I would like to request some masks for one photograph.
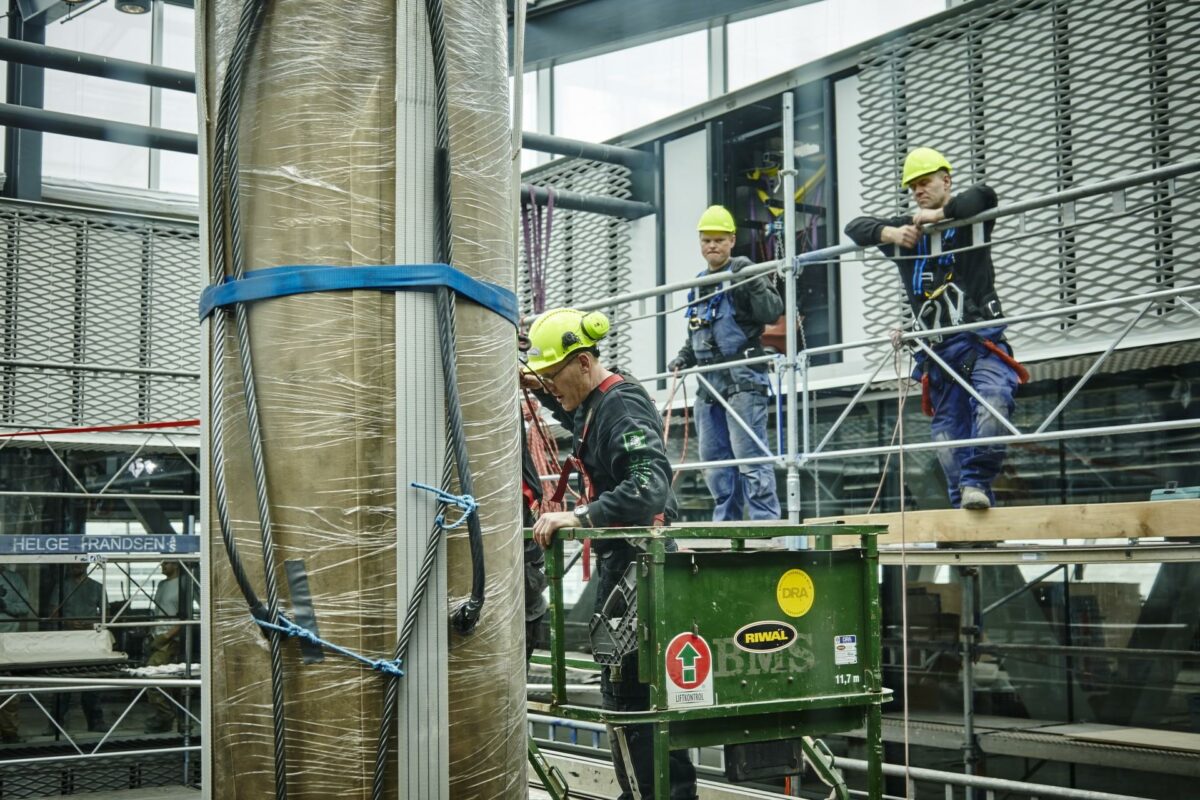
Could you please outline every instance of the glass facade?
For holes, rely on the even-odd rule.
[[[195,17],[192,9],[162,4],[163,21],[162,66],[191,72],[195,70]],[[159,150],[157,185],[152,187],[181,194],[194,195],[198,194],[199,160],[196,155]],[[160,98],[158,112],[159,118],[152,123],[159,127],[193,133],[197,133],[197,99],[194,94],[168,90],[157,90]]]
[[[554,134],[598,143],[708,99],[708,54],[707,33],[700,31],[560,65],[554,68]]]
[[[137,188],[149,187],[149,149],[89,139],[45,134],[43,149],[43,172],[44,176]],[[136,84],[54,70],[45,70],[45,107],[50,110],[142,125],[150,124],[151,89]],[[151,63],[152,15],[131,15],[120,12],[112,5],[104,4],[85,15],[62,24],[52,24],[46,27],[46,45],[145,63]]]
[[[727,55],[728,87],[731,91],[847,48],[946,9],[946,0],[910,0],[904,3],[880,2],[876,0],[820,0],[790,9],[731,23],[727,27]]]

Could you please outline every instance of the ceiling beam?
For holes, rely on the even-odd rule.
[[[524,61],[526,69],[580,58],[705,28],[712,19],[741,18],[805,4],[816,0],[652,0],[588,0],[584,2],[539,3],[529,7],[526,24]]]

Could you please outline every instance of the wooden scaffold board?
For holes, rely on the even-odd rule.
[[[957,542],[986,543],[1020,540],[1178,538],[1200,537],[1200,499],[1118,503],[997,507],[982,512],[956,509],[912,511],[903,515],[904,539],[908,544]],[[886,525],[889,533],[880,537],[879,544],[900,544],[902,515],[898,513],[844,515],[807,519],[807,524]]]

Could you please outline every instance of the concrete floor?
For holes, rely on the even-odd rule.
[[[70,796],[86,800],[197,800],[200,796],[199,790],[179,786],[175,787],[160,787],[80,794]],[[60,794],[50,797],[40,798],[36,800],[64,800]]]

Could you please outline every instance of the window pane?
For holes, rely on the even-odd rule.
[[[146,148],[47,134],[44,139],[43,173],[48,176],[135,187],[147,187],[149,152]],[[51,70],[45,71],[45,107],[54,111],[144,125],[149,123],[150,89],[135,84]],[[47,45],[128,60],[149,62],[151,51],[151,15],[138,16],[121,13],[109,5],[102,5],[77,20],[46,27]]]
[[[555,134],[592,141],[602,141],[701,102],[707,98],[707,33],[701,31],[554,67]]]
[[[536,70],[523,73],[522,102],[522,131],[538,132],[538,98],[537,93],[538,83]],[[536,151],[522,149],[521,156],[521,170],[529,169],[539,163],[539,155]],[[510,100],[515,90],[515,79],[510,75]]]
[[[822,0],[814,3],[730,24],[727,29],[729,90],[733,90],[799,66],[913,22],[923,17],[945,10],[945,0],[910,0],[904,3],[896,3],[889,0]]]
[[[163,5],[163,66],[189,71],[195,70],[195,15],[193,10],[170,5]],[[189,195],[198,195],[198,156],[162,150],[159,163],[159,189]],[[196,94],[164,90],[161,93],[161,125],[165,128],[196,133],[198,113]]]

